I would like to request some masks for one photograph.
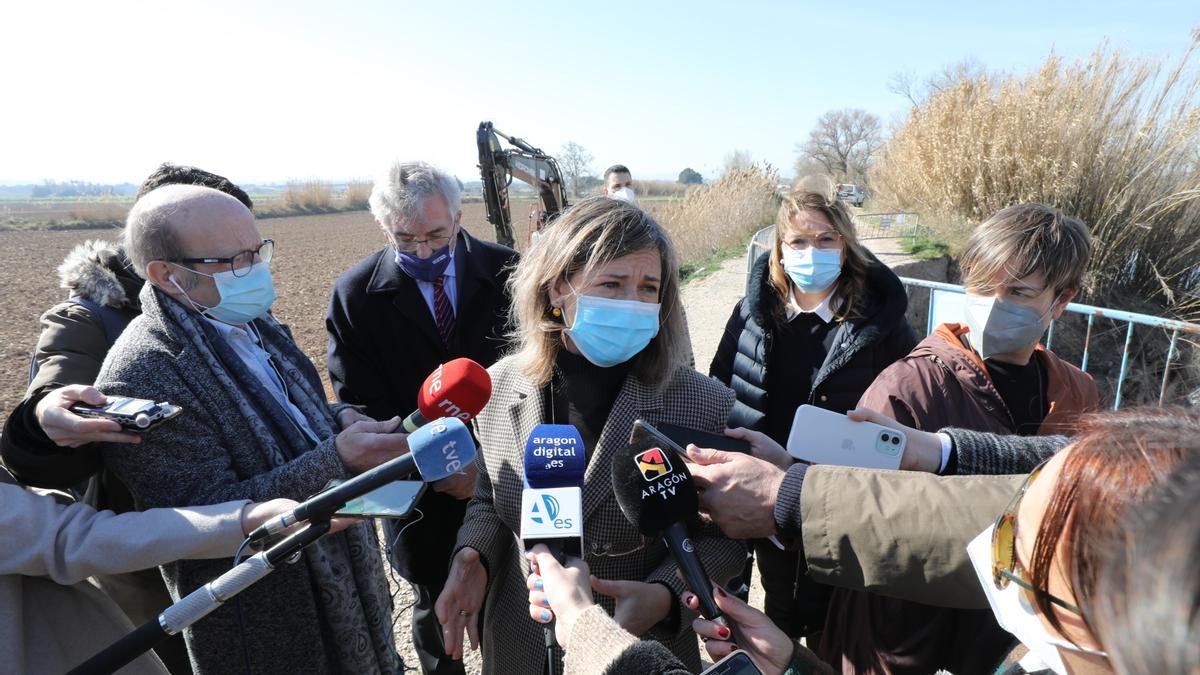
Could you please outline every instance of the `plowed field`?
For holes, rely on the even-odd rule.
[[[263,237],[276,240],[276,255],[272,268],[278,294],[273,310],[279,319],[290,325],[301,348],[313,361],[324,379],[326,338],[323,321],[333,282],[340,273],[381,246],[384,240],[367,211],[335,214],[266,219],[258,221]],[[0,304],[0,424],[24,395],[31,352],[38,340],[40,313],[66,298],[66,291],[58,286],[57,266],[72,247],[87,239],[116,239],[121,233],[116,229],[59,231],[0,231],[0,287],[5,301]],[[486,220],[482,203],[463,204],[463,224],[472,235],[494,242],[494,230]],[[513,203],[512,211],[519,248],[525,237],[528,204]]]

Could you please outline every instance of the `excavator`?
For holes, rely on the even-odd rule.
[[[482,121],[477,130],[477,142],[487,218],[495,229],[497,242],[511,248],[515,244],[510,206],[509,188],[514,178],[536,188],[539,200],[530,213],[529,235],[531,240],[568,206],[563,176],[555,159],[540,149],[517,137],[504,134],[495,128],[491,121]]]

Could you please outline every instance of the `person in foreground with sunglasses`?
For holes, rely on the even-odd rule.
[[[1200,412],[1171,408],[1142,408],[1085,418],[1080,435],[1070,445],[1031,472],[997,521],[968,545],[968,553],[997,621],[1028,651],[1013,650],[997,672],[1009,673],[1042,672],[1067,673],[1110,672],[1112,668],[1092,620],[1103,597],[1098,594],[1098,569],[1124,541],[1130,517],[1150,498],[1165,490],[1166,480],[1180,465],[1200,452]],[[1151,600],[1127,595],[1121,600],[1124,608],[1137,607]]]
[[[1023,478],[1016,476],[933,476],[926,473],[813,466],[804,471],[804,504],[771,503],[771,512],[785,521],[804,515],[804,527],[824,532],[804,533],[809,565],[845,569],[821,578],[836,577],[845,587],[871,586],[873,590],[933,604],[939,597],[946,606],[976,607],[985,601],[1002,627],[1021,642],[994,671],[1007,674],[1112,672],[1106,655],[1125,634],[1114,627],[1131,625],[1130,616],[1153,616],[1171,587],[1168,583],[1129,583],[1131,563],[1142,550],[1172,578],[1171,570],[1195,570],[1196,560],[1187,558],[1186,546],[1170,557],[1161,515],[1131,529],[1129,523],[1148,500],[1172,499],[1181,506],[1179,479],[1165,480],[1187,460],[1195,477],[1200,456],[1200,411],[1176,408],[1142,408],[1087,416],[1081,422],[1081,434]],[[709,466],[692,467],[697,484],[711,487],[700,494],[714,514],[735,504],[724,500],[713,507],[715,492],[730,493],[738,487],[723,474],[782,473],[779,467],[753,457],[689,448],[692,458]],[[861,505],[860,527],[840,531],[818,506]],[[961,523],[978,520],[987,504],[1000,511],[994,522],[968,543]],[[974,499],[952,523],[929,507],[952,501],[954,497]],[[1141,652],[1124,648],[1117,672],[1191,672],[1184,670],[1143,670],[1122,666]],[[1057,440],[1012,439],[1011,449],[1049,448]],[[882,512],[873,505],[895,499],[900,494],[911,499]],[[1186,572],[1177,586],[1185,598],[1172,601],[1187,607]],[[1005,507],[996,506],[998,493],[1007,484],[1010,497]],[[709,653],[720,657],[731,648],[707,642]],[[701,477],[720,467],[720,484]],[[819,549],[836,547],[842,551],[822,558]],[[973,589],[966,585],[962,568],[969,566]],[[1186,611],[1178,611],[1172,621],[1187,623]],[[1170,511],[1177,518],[1192,511],[1183,507]],[[1176,649],[1186,648],[1187,638],[1171,642]],[[955,439],[975,443],[986,434]],[[992,437],[988,442],[999,446],[1005,437]],[[1157,595],[1138,589],[1155,587]]]

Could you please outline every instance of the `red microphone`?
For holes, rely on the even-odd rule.
[[[403,421],[402,428],[411,434],[429,421],[445,417],[451,417],[467,422],[477,415],[487,403],[491,396],[492,386],[490,375],[484,367],[469,358],[459,358],[440,365],[427,377],[418,394],[418,410],[413,412]]]

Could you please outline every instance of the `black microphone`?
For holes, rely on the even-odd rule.
[[[313,496],[292,510],[265,523],[250,534],[250,541],[256,541],[283,530],[299,522],[329,518],[347,503],[388,483],[407,477],[416,469],[423,481],[429,483],[463,471],[465,466],[475,459],[476,447],[469,431],[461,420],[454,418],[442,418],[419,428],[406,438],[410,452],[390,460],[335,487]]]
[[[685,463],[675,452],[652,437],[648,436],[636,439],[612,458],[612,483],[616,499],[625,517],[645,536],[662,538],[667,545],[689,590],[699,598],[700,613],[705,619],[716,620],[723,615],[712,596],[712,583],[696,553],[688,529],[688,523],[698,518],[699,507],[696,489]]]

